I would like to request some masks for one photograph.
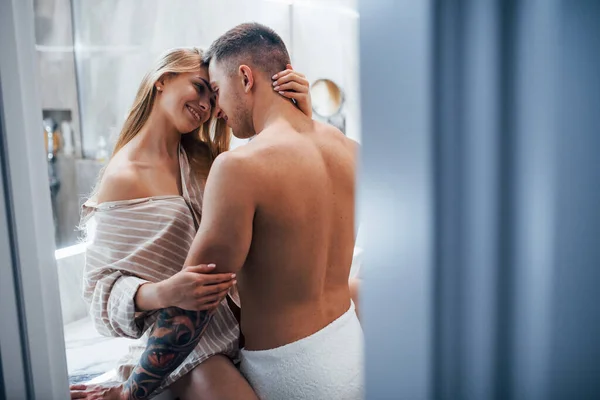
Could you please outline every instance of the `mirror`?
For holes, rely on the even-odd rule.
[[[310,92],[312,100],[313,110],[316,118],[334,126],[339,129],[345,134],[346,123],[346,119],[342,112],[345,100],[345,95],[341,88],[333,81],[329,79],[318,79],[311,85]]]
[[[320,116],[326,118],[333,117],[341,111],[344,101],[344,95],[341,89],[336,83],[329,79],[319,79],[312,84],[310,89],[311,93],[313,107],[313,111]]]

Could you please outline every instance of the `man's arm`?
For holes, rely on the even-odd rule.
[[[203,214],[199,229],[186,260],[185,266],[213,263],[217,265],[216,270],[223,271],[236,272],[240,270],[248,253],[252,236],[252,226],[255,209],[247,167],[243,158],[233,152],[220,155],[214,162],[206,185],[203,206]],[[144,399],[151,395],[168,375],[177,368],[196,346],[210,321],[212,313],[207,311],[188,311],[173,307],[160,311],[155,325],[152,330],[146,349],[124,388],[126,399]]]
[[[252,166],[248,157],[233,151],[222,154],[216,159],[211,169],[204,194],[202,218],[200,226],[185,262],[185,266],[191,266],[211,263],[216,265],[214,273],[237,272],[242,268],[248,254],[252,238],[252,227],[256,208],[254,192],[257,186],[258,180],[255,174],[251,172]]]

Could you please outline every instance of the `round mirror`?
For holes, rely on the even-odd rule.
[[[330,117],[335,115],[340,112],[344,101],[344,96],[342,91],[338,85],[329,79],[319,79],[311,85],[310,93],[312,99],[313,111],[317,114],[323,117]]]

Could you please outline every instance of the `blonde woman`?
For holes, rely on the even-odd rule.
[[[162,309],[202,311],[212,319],[199,343],[154,393],[145,393],[143,388],[129,387],[132,398],[147,397],[169,387],[179,398],[255,398],[255,394],[231,361],[237,357],[240,335],[238,322],[232,311],[236,307],[227,295],[237,282],[233,274],[210,274],[213,265],[182,268],[202,215],[203,189],[213,160],[229,147],[230,133],[220,115],[213,115],[214,96],[210,88],[207,68],[202,66],[202,52],[197,49],[180,48],[167,52],[142,80],[133,105],[127,117],[111,158],[93,195],[83,208],[83,224],[87,228],[89,245],[87,249],[84,283],[84,296],[90,304],[90,313],[98,331],[105,335],[142,339],[121,362],[117,372],[122,381],[128,379],[144,350],[151,331],[155,334],[161,328],[154,326],[157,314]],[[307,80],[289,67],[279,75],[273,86],[281,95],[294,99],[305,114],[312,114]],[[86,388],[83,384],[71,387],[71,398],[92,398],[109,395],[110,388]],[[151,357],[156,365],[173,361],[168,351],[155,350]]]

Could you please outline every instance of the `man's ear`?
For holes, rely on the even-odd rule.
[[[239,68],[238,73],[240,77],[241,78],[245,93],[249,93],[252,89],[254,84],[254,79],[253,74],[251,68],[246,65],[240,65]]]

